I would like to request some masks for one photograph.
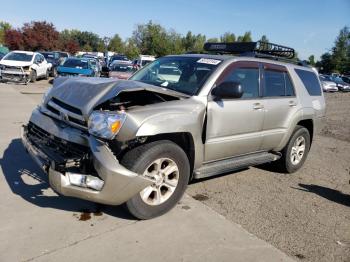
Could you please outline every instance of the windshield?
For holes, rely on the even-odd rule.
[[[111,61],[119,60],[124,61],[128,61],[127,57],[123,56],[113,56],[111,59]]]
[[[12,52],[8,54],[2,59],[4,60],[21,61],[26,62],[30,62],[32,60],[33,56],[32,54],[21,53],[17,52]]]
[[[111,71],[120,72],[129,72],[131,73],[136,71],[136,69],[134,69],[132,65],[124,64],[116,64],[112,66]]]
[[[63,64],[64,67],[76,68],[83,69],[88,69],[88,62],[87,60],[73,59],[67,59]]]
[[[197,57],[180,57],[164,57],[157,60],[143,68],[130,78],[130,80],[134,80],[170,89],[190,95],[196,94],[210,75],[223,60],[201,58]]]

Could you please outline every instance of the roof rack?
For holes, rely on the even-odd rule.
[[[210,52],[214,52],[222,54],[229,54],[250,55],[254,55],[260,54],[269,55],[275,57],[280,57],[289,59],[293,58],[295,54],[295,50],[292,48],[280,45],[267,42],[258,41],[256,42],[243,42],[221,43],[204,43],[204,50]]]

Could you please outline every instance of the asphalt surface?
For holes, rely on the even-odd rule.
[[[47,83],[41,81],[25,86],[0,84],[0,215],[0,261],[106,261],[201,261],[267,261],[294,261],[292,259],[274,247],[250,234],[239,225],[228,220],[207,206],[186,195],[174,209],[161,217],[146,221],[139,221],[130,216],[123,208],[99,205],[86,201],[57,195],[49,186],[47,176],[43,174],[25,151],[20,140],[20,126],[27,122],[32,109],[41,101],[42,94],[47,88]]]
[[[350,261],[350,115],[350,93],[334,93],[325,95],[327,107],[325,126],[315,138],[307,160],[303,168],[296,173],[289,175],[277,173],[268,166],[257,167],[227,175],[196,182],[191,184],[187,192],[195,198],[201,201],[230,220],[241,225],[250,232],[265,240],[289,255],[301,261]]]

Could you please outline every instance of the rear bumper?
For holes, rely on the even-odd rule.
[[[47,153],[47,148],[41,148],[28,137],[27,127],[23,125],[22,134],[22,142],[28,152],[34,160],[49,177],[49,181],[52,188],[59,193],[66,196],[70,196],[105,204],[116,205],[122,204],[148,186],[153,183],[153,181],[129,170],[122,166],[107,146],[106,144],[92,136],[85,136],[76,137],[80,131],[69,127],[61,128],[56,121],[42,114],[36,108],[31,118],[31,122],[43,129],[48,131],[54,136],[63,139],[72,138],[68,141],[75,142],[85,140],[83,144],[88,146],[94,166],[99,178],[103,180],[104,184],[101,190],[96,190],[72,184],[70,180],[69,173],[57,168],[58,162],[52,155]],[[39,124],[37,119],[41,119]],[[94,175],[92,174],[84,174],[87,175]]]

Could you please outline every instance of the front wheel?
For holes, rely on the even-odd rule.
[[[34,83],[35,81],[36,83],[37,78],[37,74],[35,70],[32,70],[30,74],[30,82]]]
[[[183,195],[189,181],[190,171],[189,161],[185,152],[179,146],[172,142],[167,140],[163,140],[143,145],[129,151],[122,159],[121,164],[133,171],[148,177],[154,180],[153,184],[147,187],[126,202],[126,207],[132,215],[139,219],[150,219],[162,215],[174,207]]]
[[[296,127],[286,147],[282,151],[282,156],[279,162],[283,172],[289,173],[293,173],[300,169],[304,163],[307,157],[308,153],[310,149],[310,136],[309,132],[305,127],[301,126],[296,126]]]

